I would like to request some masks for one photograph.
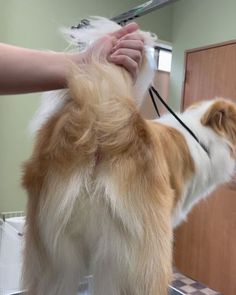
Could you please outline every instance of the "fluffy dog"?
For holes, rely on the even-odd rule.
[[[236,142],[236,106],[226,99],[217,99],[202,103],[186,110],[180,117],[192,129],[206,149],[202,148],[184,128],[169,115],[164,116],[161,120],[149,121],[142,118],[138,109],[135,94],[137,90],[128,74],[124,69],[109,63],[98,56],[93,56],[87,64],[79,69],[74,66],[69,81],[69,91],[47,116],[38,131],[35,146],[30,160],[25,164],[23,182],[28,194],[26,245],[24,260],[24,287],[28,290],[30,295],[75,295],[79,284],[87,274],[93,274],[93,287],[95,295],[167,295],[171,275],[172,261],[172,231],[186,216],[194,204],[219,185],[230,180],[234,171],[235,161],[234,154]],[[140,78],[139,83],[144,88],[148,87],[147,83]]]

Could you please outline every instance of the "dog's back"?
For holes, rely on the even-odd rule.
[[[142,118],[135,103],[132,80],[124,70],[95,57],[90,62],[80,69],[73,67],[69,81],[70,95],[64,103],[47,121],[39,131],[31,159],[25,165],[23,183],[29,195],[28,206],[26,244],[24,266],[24,287],[29,290],[29,295],[55,295],[76,294],[78,285],[85,275],[93,274],[94,295],[165,295],[170,277],[172,249],[172,231],[171,218],[173,214],[185,216],[196,202],[211,189],[229,180],[234,170],[234,154],[236,143],[236,106],[222,98],[199,106],[199,108],[187,111],[183,119],[189,119],[189,123],[206,147],[207,152],[181,127],[170,121],[163,124],[147,121]],[[177,224],[181,220],[176,216]]]
[[[189,111],[183,118],[189,118],[189,122],[209,151],[208,155],[201,147],[182,127],[174,128],[174,124],[162,124],[146,121],[141,117],[135,103],[132,80],[124,70],[95,57],[81,69],[74,67],[69,82],[70,95],[64,103],[47,121],[39,131],[31,159],[25,165],[23,183],[28,193],[27,233],[24,266],[24,287],[29,290],[29,295],[55,295],[76,294],[79,283],[85,275],[94,274],[94,295],[166,295],[171,271],[172,235],[171,217],[176,205],[178,214],[186,208],[186,214],[205,192],[230,179],[235,164],[234,157],[236,142],[236,106],[223,99],[204,104],[195,111]],[[201,165],[207,158],[209,169],[203,170],[206,165]]]
[[[69,84],[71,97],[43,126],[38,133],[33,155],[25,165],[23,183],[29,194],[28,206],[27,229],[24,271],[24,287],[28,289],[30,294],[39,295],[47,294],[54,295],[75,294],[79,283],[85,275],[92,273],[94,277],[94,285],[95,295],[110,295],[133,294],[137,295],[166,294],[171,270],[171,245],[172,241],[171,218],[171,209],[173,205],[173,191],[170,189],[167,164],[161,159],[165,159],[163,147],[151,134],[151,127],[141,116],[133,100],[133,87],[131,79],[126,72],[119,67],[103,62],[97,62],[96,58],[82,69],[73,69]],[[165,133],[167,128],[159,126],[159,133]]]

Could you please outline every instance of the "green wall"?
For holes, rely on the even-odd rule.
[[[173,5],[172,34],[173,50],[172,67],[171,78],[170,101],[171,105],[177,109],[179,109],[181,98],[184,64],[184,52],[185,50],[222,42],[234,39],[236,39],[236,0],[180,0]]]
[[[170,42],[172,41],[172,10],[173,12],[172,5],[171,5],[164,7],[159,10],[154,11],[144,16],[139,18],[136,20],[139,24],[142,29],[148,31],[155,32],[160,40]],[[146,1],[141,1],[141,3],[147,1],[145,0]]]
[[[77,24],[79,19],[91,15],[99,15],[109,17],[116,15],[145,1],[109,0],[102,0],[98,1],[94,0],[43,0],[39,1],[33,0],[0,0],[0,42],[3,42],[25,47],[38,49],[62,50],[67,46],[58,32],[58,27]],[[32,94],[28,95],[0,96],[0,132],[1,136],[0,155],[0,212],[7,211],[24,210],[25,206],[26,198],[25,192],[20,188],[21,170],[22,162],[30,156],[32,146],[32,142],[27,133],[27,127],[29,122],[37,108],[39,103],[40,94]],[[167,41],[171,41],[171,27],[172,11],[171,7],[167,7],[158,11],[152,13],[139,19],[139,23],[144,29],[153,31],[158,34],[159,38]]]

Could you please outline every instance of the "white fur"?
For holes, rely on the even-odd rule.
[[[74,295],[78,289],[79,283],[83,281],[84,277],[93,274],[93,282],[94,294],[105,295],[120,295],[120,285],[129,287],[127,281],[128,275],[134,273],[135,258],[133,254],[136,245],[131,243],[128,248],[127,243],[122,242],[126,238],[122,232],[117,231],[117,224],[113,221],[117,218],[122,221],[124,227],[137,239],[142,239],[144,232],[138,212],[133,212],[129,209],[134,206],[122,202],[119,195],[119,190],[104,170],[97,182],[97,187],[94,189],[89,176],[91,166],[87,171],[80,171],[77,169],[69,179],[58,175],[54,172],[48,180],[50,183],[50,188],[46,192],[42,191],[42,199],[44,194],[47,195],[47,202],[41,207],[39,225],[40,223],[41,232],[47,251],[50,255],[51,262],[56,274],[56,277],[51,269],[42,269],[37,262],[37,255],[32,255],[35,249],[32,249],[31,266],[27,271],[31,277],[40,278],[38,288],[38,294],[63,295]],[[112,215],[116,216],[115,219],[107,212],[109,209],[104,202],[105,198],[113,208]],[[152,260],[158,262],[158,257],[153,257]],[[134,294],[143,295],[141,290]],[[88,255],[91,263],[87,265]],[[74,236],[74,240],[70,238]]]
[[[29,126],[29,131],[31,135],[35,134],[40,128],[43,124],[45,122],[58,111],[62,108],[66,101],[69,97],[68,94],[68,90],[56,90],[58,91],[54,91],[46,92],[46,93],[42,95],[41,102],[40,106],[31,122]]]
[[[202,125],[200,121],[204,114],[214,101],[205,101],[197,108],[188,109],[185,113],[177,114],[196,135],[209,151],[210,157],[207,154],[203,149],[182,125],[180,125],[173,116],[168,114],[157,121],[166,125],[174,127],[183,134],[188,144],[190,153],[194,161],[196,168],[196,172],[193,179],[186,185],[185,191],[175,210],[172,222],[174,227],[178,226],[186,217],[189,212],[195,204],[208,195],[219,185],[228,182],[234,173],[235,161],[230,155],[230,149],[227,140],[217,134],[210,128]]]

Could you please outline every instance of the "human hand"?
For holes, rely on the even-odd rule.
[[[142,62],[142,56],[144,45],[141,35],[137,31],[139,26],[135,23],[131,23],[116,31],[99,39],[84,53],[68,53],[52,52],[28,49],[18,47],[0,43],[0,55],[4,56],[0,61],[0,68],[5,69],[4,74],[0,80],[0,94],[8,94],[25,93],[61,89],[67,87],[67,80],[71,69],[69,61],[73,62],[79,66],[83,64],[86,59],[92,54],[97,52],[102,53],[107,60],[123,67],[127,70],[135,81],[139,71],[139,68]]]
[[[108,60],[113,63],[121,66],[125,68],[129,72],[135,82],[137,77],[140,67],[142,63],[142,59],[144,47],[144,40],[142,36],[137,31],[139,26],[135,23],[130,23],[114,33],[110,34],[111,37],[116,38],[116,43],[111,50],[108,56]]]
[[[89,56],[93,55],[98,53],[109,61],[124,68],[129,72],[135,82],[140,68],[140,66],[142,63],[142,58],[144,47],[144,41],[142,36],[137,31],[139,27],[136,23],[131,23],[127,25],[116,31],[98,39],[85,53],[85,59]]]

